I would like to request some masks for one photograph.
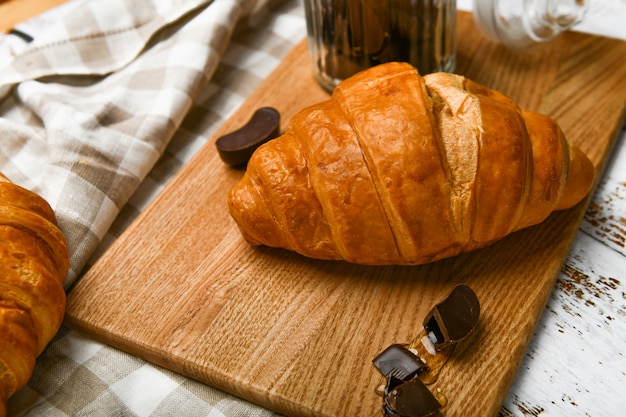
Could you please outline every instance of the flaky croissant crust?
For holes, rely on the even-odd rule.
[[[293,117],[282,136],[262,146],[254,153],[240,182],[228,193],[229,210],[247,242],[289,249],[310,257],[322,259],[339,259],[362,264],[422,264],[483,247],[517,230],[542,222],[552,211],[572,207],[588,193],[594,180],[594,167],[585,155],[566,141],[557,123],[548,117],[521,109],[508,97],[456,74],[441,73],[420,76],[415,68],[405,63],[388,63],[366,70],[346,80],[337,87],[329,100],[303,110]]]
[[[69,268],[69,254],[66,239],[58,227],[54,213],[46,201],[34,193],[10,182],[4,175],[0,175],[0,417],[6,415],[6,401],[12,394],[25,385],[32,374],[36,359],[57,332],[63,319],[66,299],[63,282]]]

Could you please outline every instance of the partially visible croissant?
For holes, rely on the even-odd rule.
[[[585,155],[566,141],[557,123],[548,117],[521,109],[506,96],[458,75],[443,73],[420,76],[415,68],[405,63],[389,63],[368,69],[346,80],[337,87],[329,100],[303,110],[293,117],[284,134],[262,146],[250,158],[244,177],[228,194],[229,211],[250,244],[285,248],[313,258],[340,259],[359,264],[422,264],[481,248],[517,230],[543,222],[552,211],[569,208],[581,200],[591,189],[595,173],[593,165]]]
[[[4,175],[0,174],[0,416],[6,416],[6,400],[27,383],[33,372],[36,359],[60,328],[64,315],[66,299],[63,283],[69,267],[69,254],[65,237],[57,226],[56,217],[47,202],[35,193],[11,183]]]

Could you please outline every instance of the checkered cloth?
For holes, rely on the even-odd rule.
[[[194,101],[211,92],[205,87],[216,71],[234,27],[241,15],[258,6],[257,1],[199,0],[93,0],[85,2],[65,19],[36,39],[0,73],[0,130],[3,136],[0,146],[0,170],[13,181],[42,195],[55,208],[61,228],[68,237],[72,259],[66,287],[72,283],[83,268],[85,261],[102,239],[121,209],[161,156],[189,112],[200,115],[199,109],[193,109]],[[209,110],[203,117],[209,124],[218,121],[224,114],[222,109]],[[267,63],[260,62],[262,69],[248,68],[258,77]],[[200,130],[191,134],[203,135],[208,132]]]
[[[68,288],[97,258],[215,131],[306,34],[300,1],[230,0],[73,0],[71,8],[22,47],[11,46],[17,55],[0,72],[0,171],[15,182],[42,195],[53,207],[71,248],[71,269],[65,283]],[[29,384],[10,399],[8,407],[9,416],[268,416],[276,414],[96,342],[64,327],[40,357]]]

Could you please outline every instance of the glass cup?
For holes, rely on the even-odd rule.
[[[342,80],[363,69],[386,62],[395,61],[410,62],[422,74],[440,71],[454,72],[456,60],[456,0],[304,0],[309,50],[315,77],[322,86],[330,91]]]

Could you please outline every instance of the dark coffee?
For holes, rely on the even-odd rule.
[[[454,1],[442,0],[389,0],[385,1],[365,0],[305,0],[305,7],[310,51],[313,59],[314,71],[321,84],[330,90],[340,81],[363,69],[386,62],[395,61],[406,61],[417,67],[422,74],[438,71],[453,71],[455,62],[456,40],[456,6]]]

